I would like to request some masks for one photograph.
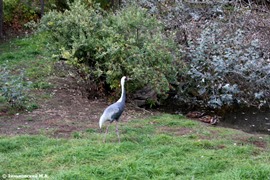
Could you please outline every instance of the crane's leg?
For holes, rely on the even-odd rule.
[[[120,139],[118,127],[118,121],[116,121],[116,132],[118,137],[118,141],[120,144]]]
[[[103,142],[105,143],[106,141],[106,135],[108,134],[108,130],[111,123],[112,122],[110,122],[107,127],[105,133]]]

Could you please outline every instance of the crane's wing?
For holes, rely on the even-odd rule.
[[[100,116],[99,125],[101,129],[102,124],[106,121],[111,121],[119,118],[121,114],[122,113],[120,109],[117,105],[113,104],[111,105],[105,109],[101,117]]]
[[[112,105],[110,106],[103,112],[106,113],[109,120],[114,120],[119,118],[120,108],[118,106],[114,106]]]

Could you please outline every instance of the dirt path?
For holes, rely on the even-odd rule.
[[[103,99],[90,100],[82,96],[81,91],[77,89],[71,79],[65,78],[54,77],[51,81],[56,84],[55,88],[50,89],[45,92],[36,92],[42,94],[46,94],[52,97],[39,101],[40,108],[32,112],[20,113],[10,116],[4,116],[0,117],[0,135],[9,135],[32,134],[42,134],[54,137],[70,137],[73,132],[84,131],[88,129],[93,129],[98,131],[98,120],[103,111],[109,104]],[[155,113],[136,108],[128,103],[124,112],[120,120],[124,123],[136,118],[143,118],[155,114]]]

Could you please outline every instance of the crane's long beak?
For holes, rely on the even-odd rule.
[[[134,80],[132,78],[128,77],[127,76],[127,81],[132,80]]]

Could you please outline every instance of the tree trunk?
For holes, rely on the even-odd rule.
[[[3,0],[0,0],[0,39],[3,38],[3,21],[4,17],[3,10]]]
[[[121,5],[121,0],[111,0],[111,4],[113,9],[114,10],[118,9]]]
[[[41,17],[42,17],[44,13],[44,0],[40,0],[41,8],[41,13],[40,11]]]

